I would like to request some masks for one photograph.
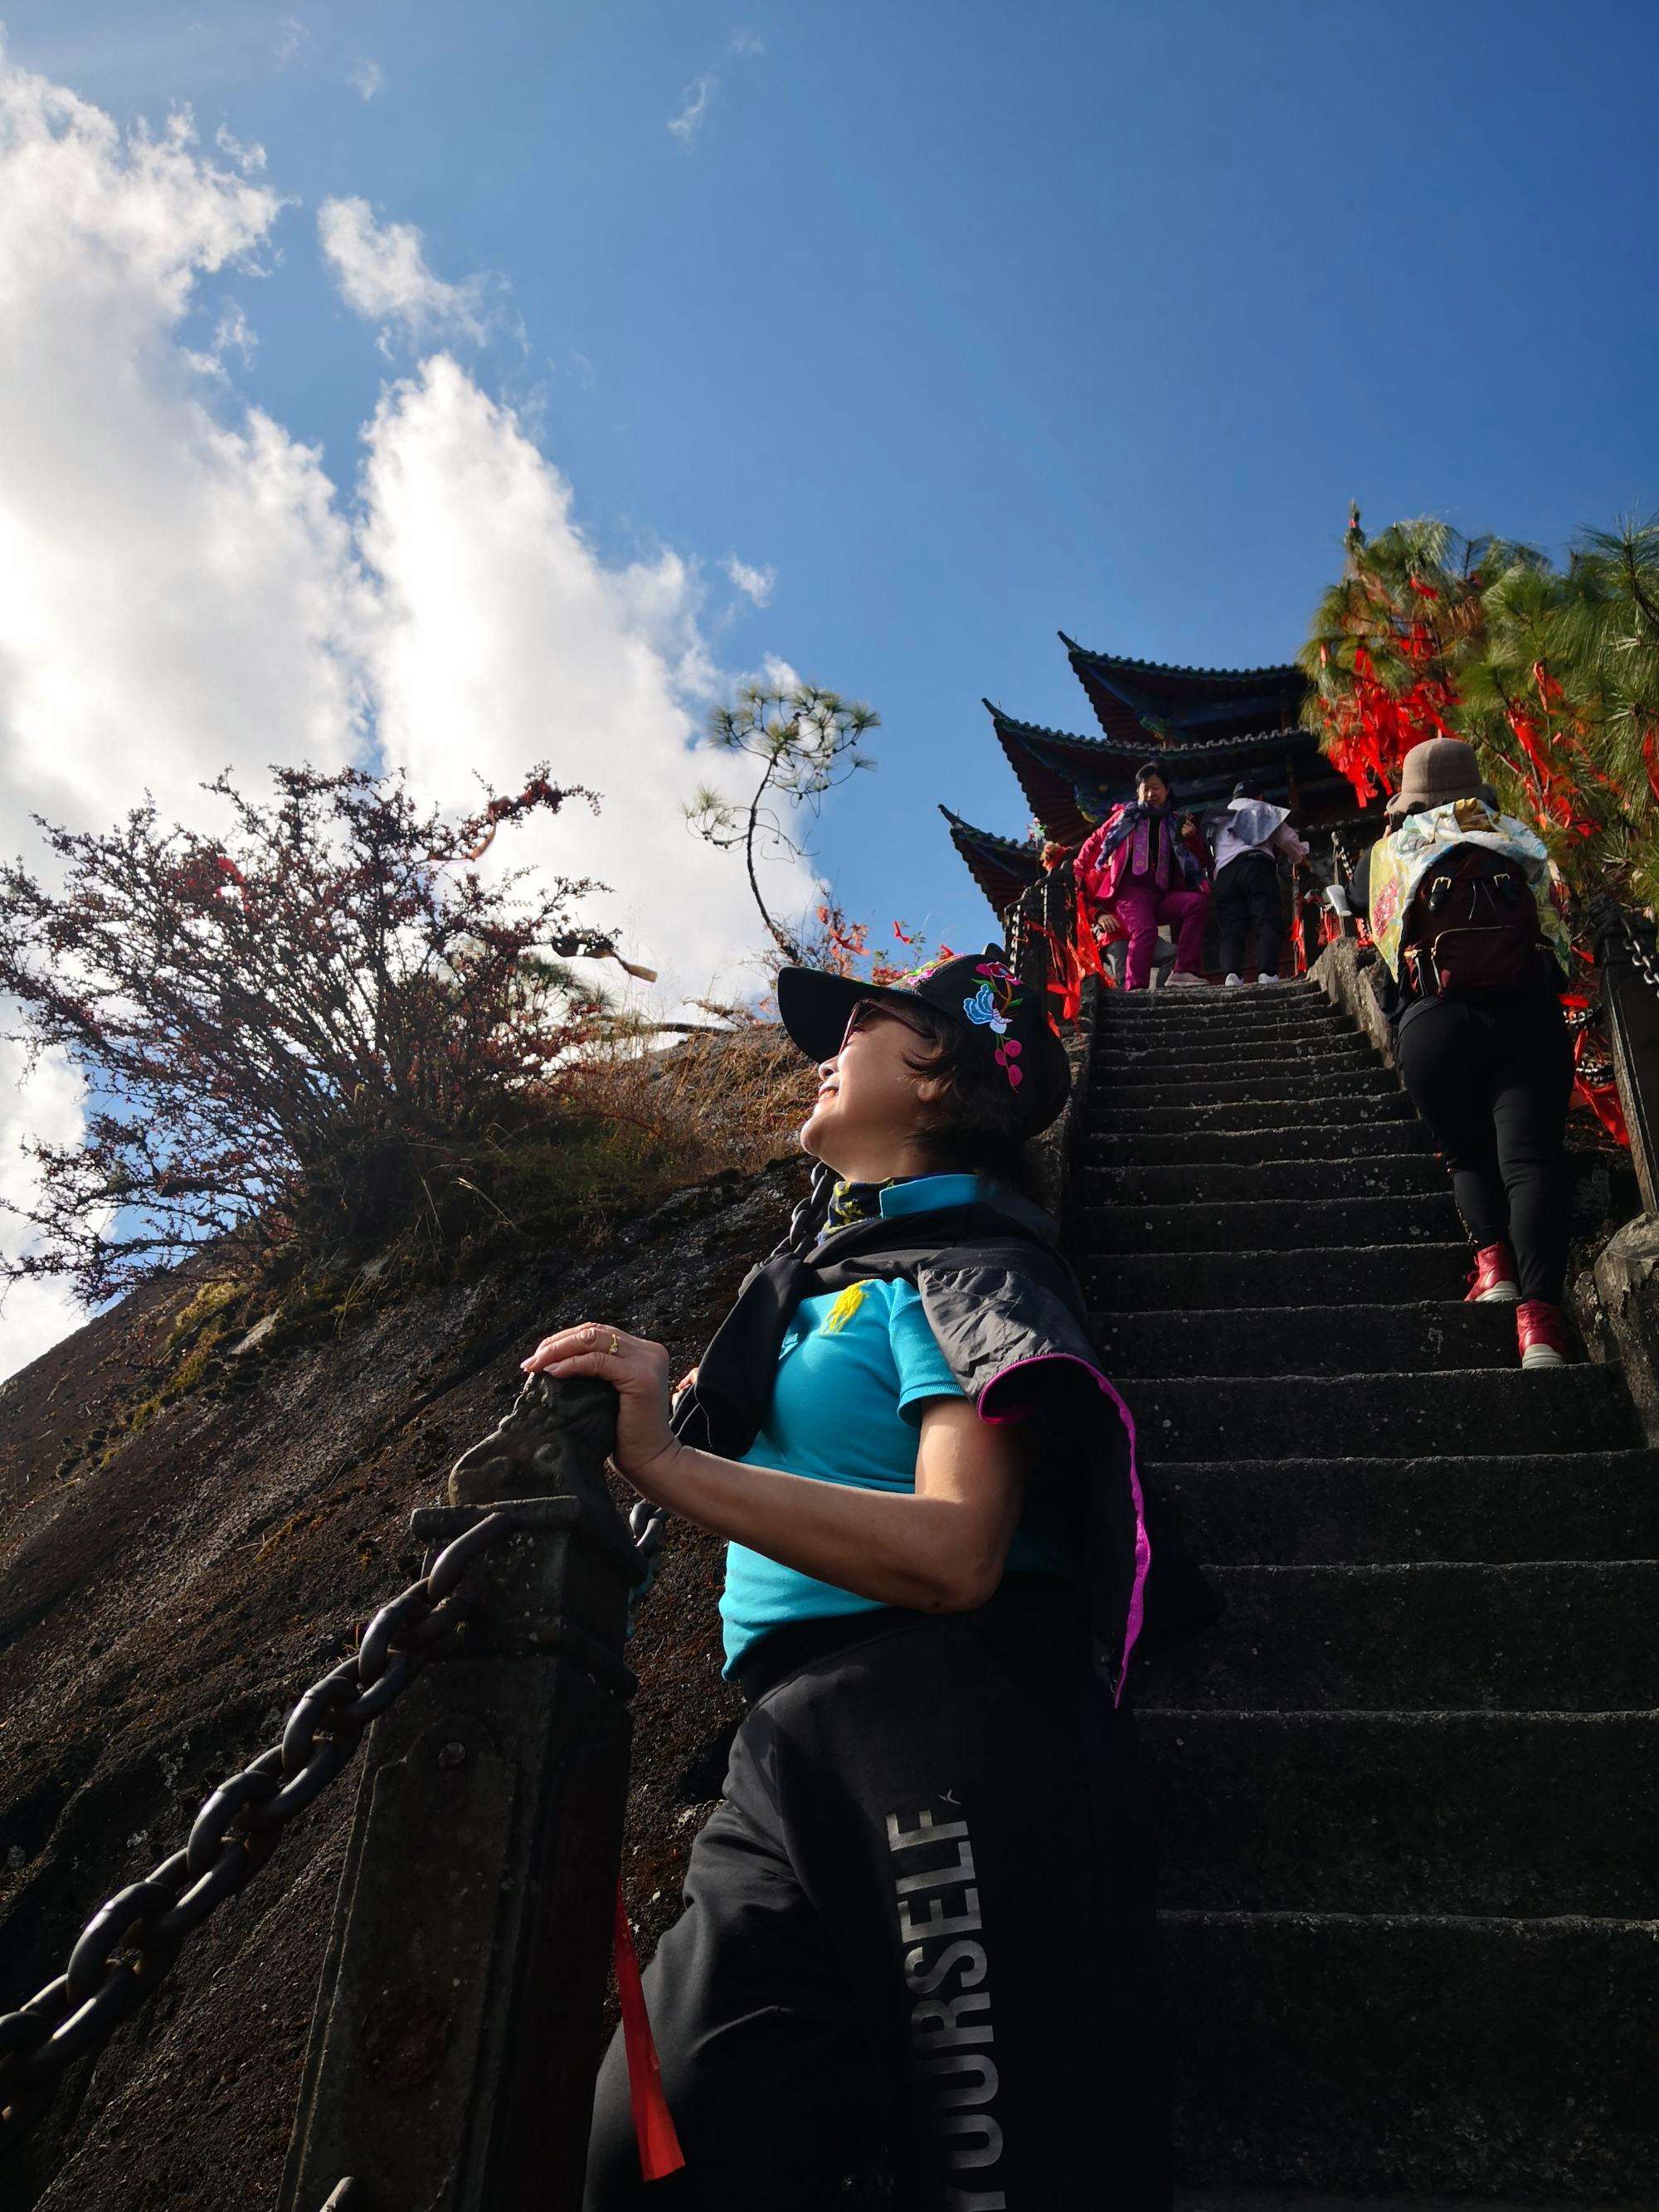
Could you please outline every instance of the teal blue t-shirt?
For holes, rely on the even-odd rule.
[[[840,1292],[803,1299],[785,1332],[769,1415],[742,1462],[842,1485],[913,1492],[921,1413],[929,1400],[963,1396],[926,1320],[920,1295],[910,1283],[863,1280]],[[720,1602],[727,1672],[757,1639],[787,1623],[879,1609],[876,1601],[815,1579],[736,1542],[728,1545],[726,1583]],[[913,1179],[882,1191],[879,1206],[884,1217],[969,1203],[981,1194],[974,1176],[938,1175]]]

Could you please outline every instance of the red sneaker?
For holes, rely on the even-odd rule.
[[[1559,1308],[1539,1300],[1526,1300],[1517,1303],[1516,1316],[1517,1338],[1522,1369],[1561,1367],[1567,1364],[1567,1346]]]
[[[1472,1288],[1468,1291],[1465,1302],[1492,1303],[1517,1303],[1520,1295],[1515,1260],[1509,1246],[1497,1243],[1478,1250]]]

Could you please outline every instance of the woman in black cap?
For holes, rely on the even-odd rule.
[[[747,1699],[720,1805],[693,1846],[682,1917],[665,1935],[645,1978],[667,2100],[686,2162],[646,2201],[742,2212],[831,2203],[852,2174],[884,2166],[894,2203],[984,2208],[1103,2201],[1146,2212],[1168,2203],[1146,1814],[1121,1694],[1150,1564],[1129,1418],[1097,1364],[1076,1280],[1055,1249],[1056,1224],[1025,1196],[1024,1141],[1055,1117],[1070,1088],[1066,1057],[1036,994],[989,947],[881,988],[799,968],[779,978],[781,1020],[823,1077],[799,1140],[823,1169],[786,1242],[751,1277],[671,1416],[666,1352],[600,1321],[555,1333],[524,1364],[556,1376],[602,1376],[619,1390],[617,1466],[645,1497],[730,1540],[723,1610],[727,1666]],[[588,2172],[589,2212],[645,2200],[619,2038],[600,2073]]]

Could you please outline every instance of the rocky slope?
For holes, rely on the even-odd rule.
[[[111,1893],[179,1846],[206,1790],[272,1741],[293,1696],[351,1647],[356,1628],[419,1568],[406,1527],[462,1449],[492,1425],[519,1387],[516,1359],[552,1324],[595,1316],[666,1342],[678,1364],[692,1361],[755,1255],[775,1240],[803,1184],[800,1163],[781,1159],[756,1176],[719,1176],[618,1226],[605,1255],[561,1254],[423,1294],[313,1340],[245,1353],[97,1458],[88,1436],[116,1431],[165,1368],[171,1322],[205,1275],[202,1259],[100,1318],[0,1388],[0,2005],[20,2002],[58,1972],[82,1921]],[[212,1918],[152,2002],[69,2087],[23,2158],[0,2166],[0,2207],[131,2212],[270,2204],[281,2171],[353,1792],[345,1778],[295,1824],[250,1888]],[[629,1657],[641,1676],[625,1879],[647,1952],[672,1911],[700,1811],[717,1792],[737,1700],[719,1679],[719,1544],[677,1524]]]

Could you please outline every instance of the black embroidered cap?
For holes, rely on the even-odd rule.
[[[854,1006],[864,1001],[921,1002],[959,1025],[981,1045],[986,1061],[1001,1072],[1017,1101],[1023,1134],[1034,1135],[1054,1119],[1070,1092],[1070,1062],[1038,994],[1010,970],[1002,947],[989,945],[981,952],[928,962],[894,984],[879,986],[812,969],[786,967],[777,977],[780,1018],[788,1036],[811,1060],[822,1062],[839,1052]]]

